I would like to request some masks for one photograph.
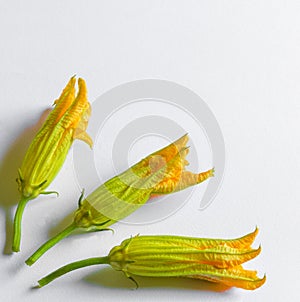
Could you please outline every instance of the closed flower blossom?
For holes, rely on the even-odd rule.
[[[19,171],[18,184],[18,188],[21,194],[21,199],[18,205],[14,221],[13,251],[17,252],[20,248],[21,230],[21,220],[24,209],[28,201],[34,199],[41,194],[46,194],[55,193],[45,191],[57,174],[61,168],[74,139],[80,139],[92,146],[92,140],[85,131],[86,130],[91,109],[87,97],[87,92],[85,83],[83,79],[78,79],[78,83],[79,91],[75,97],[75,90],[76,78],[72,77],[58,99],[54,103],[54,108],[32,142],[28,149]]]
[[[75,262],[67,265],[57,270],[38,281],[40,288],[64,274],[73,270],[87,266],[101,264],[109,264],[116,270],[121,271],[137,284],[133,277],[136,276],[159,277],[181,277],[199,279],[222,284],[227,288],[236,287],[249,290],[253,290],[263,285],[265,281],[266,277],[258,278],[256,271],[245,270],[241,264],[254,258],[260,253],[261,248],[253,249],[251,246],[257,233],[257,228],[254,232],[240,238],[231,240],[217,239],[196,238],[177,236],[137,236],[123,241],[120,245],[112,248],[107,257],[92,258]]]
[[[153,196],[172,193],[202,182],[213,175],[213,169],[197,174],[185,170],[185,168],[188,163],[186,159],[189,150],[186,146],[189,137],[185,134],[184,136],[162,149],[151,154],[121,174],[110,179],[99,187],[82,201],[82,195],[79,201],[79,209],[75,212],[73,223],[60,233],[40,247],[26,262],[30,266],[50,248],[63,238],[67,236],[74,230],[79,228],[85,231],[99,231],[107,229],[109,226],[132,213],[144,204],[147,200]]]

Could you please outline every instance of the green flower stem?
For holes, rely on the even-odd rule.
[[[57,243],[61,240],[66,237],[73,231],[78,227],[73,223],[71,224],[61,232],[46,242],[33,254],[25,261],[27,265],[31,266],[33,264],[47,251]]]
[[[105,257],[101,257],[91,258],[71,263],[64,266],[51,273],[38,281],[39,285],[39,287],[42,287],[46,285],[61,276],[65,274],[74,270],[88,266],[103,264],[109,264],[109,257],[107,256]]]
[[[13,233],[13,242],[12,249],[14,252],[18,252],[20,251],[21,231],[22,218],[24,210],[26,205],[29,200],[28,198],[22,198],[19,203],[16,211],[14,219],[14,223],[13,228],[14,226]]]

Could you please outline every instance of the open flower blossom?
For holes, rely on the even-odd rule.
[[[87,125],[91,110],[90,105],[87,99],[87,91],[85,81],[79,78],[78,83],[79,91],[75,97],[75,90],[76,78],[72,77],[62,92],[59,98],[54,103],[54,108],[51,112],[29,147],[19,171],[18,184],[18,188],[21,194],[21,198],[16,211],[14,222],[14,230],[13,245],[12,249],[16,252],[20,250],[21,228],[21,220],[24,209],[28,201],[34,199],[41,194],[57,193],[44,191],[53,180],[61,168],[74,139],[79,139],[85,141],[88,145],[92,146],[92,141],[86,132]]]
[[[184,277],[188,278],[199,279],[222,284],[227,288],[236,287],[249,290],[253,290],[263,285],[267,277],[259,278],[256,271],[245,270],[241,264],[254,258],[260,253],[261,248],[254,249],[250,247],[254,240],[258,230],[257,230],[241,238],[229,240],[219,239],[208,239],[177,236],[137,236],[124,240],[119,246],[113,247],[107,256],[87,259],[71,263],[57,270],[38,281],[40,287],[45,285],[64,274],[76,269],[91,265],[104,264],[109,264],[114,269],[122,272],[136,283],[132,276],[163,277]]]
[[[79,228],[85,231],[99,231],[106,230],[109,226],[132,213],[144,204],[150,197],[159,195],[172,193],[202,182],[213,175],[213,169],[197,174],[185,170],[185,168],[188,163],[186,159],[189,150],[186,144],[189,136],[186,135],[162,149],[151,154],[124,172],[107,181],[99,187],[85,199],[81,196],[79,200],[79,209],[75,212],[73,223],[60,233],[41,246],[26,262],[30,266],[50,248],[63,238],[67,236],[76,229]]]

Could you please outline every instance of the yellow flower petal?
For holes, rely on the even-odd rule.
[[[189,164],[186,157],[189,152],[189,149],[186,145],[188,141],[188,136],[187,134],[182,137],[168,146],[148,156],[136,165],[132,167],[132,171],[139,174],[142,177],[148,177],[152,174],[156,173],[160,169],[164,168],[161,178],[153,188],[152,197],[163,194],[167,194],[182,190],[186,188],[200,183],[213,176],[214,169],[211,169],[205,172],[199,173],[193,173],[185,170],[187,165]],[[138,171],[143,171],[143,175]]]
[[[256,271],[252,271],[243,269],[241,265],[237,267],[234,267],[230,269],[216,269],[208,267],[204,269],[202,273],[196,275],[186,276],[190,278],[205,280],[212,282],[220,283],[225,285],[228,287],[236,287],[248,290],[254,290],[260,287],[264,284],[266,280],[266,276],[263,276],[263,278],[259,278]]]

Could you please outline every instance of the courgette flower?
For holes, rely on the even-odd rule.
[[[75,98],[75,90],[76,78],[72,77],[62,92],[59,98],[54,103],[54,108],[37,134],[28,149],[22,164],[19,170],[19,176],[17,180],[19,192],[21,193],[21,199],[19,203],[15,214],[14,223],[13,251],[17,252],[20,250],[21,230],[21,221],[24,209],[28,201],[34,199],[41,194],[49,194],[57,192],[48,192],[44,190],[49,186],[61,168],[74,139],[79,139],[85,141],[88,145],[92,146],[92,140],[85,131],[86,130],[91,109],[87,97],[87,93],[85,81],[79,78],[78,83],[79,90]]]
[[[78,228],[85,231],[101,231],[106,230],[111,225],[132,213],[144,204],[150,197],[159,195],[172,193],[202,182],[213,175],[213,169],[197,174],[185,170],[187,163],[186,156],[189,150],[186,146],[189,137],[186,135],[162,149],[151,154],[124,172],[119,175],[114,177],[103,184],[82,201],[83,195],[79,198],[79,209],[75,212],[73,223],[60,233],[41,246],[26,262],[30,266],[50,248],[63,238],[67,236],[73,231]]]
[[[123,241],[120,245],[112,248],[107,257],[100,257],[87,259],[71,263],[57,270],[38,281],[40,287],[45,285],[64,274],[76,269],[91,265],[102,264],[108,264],[117,271],[121,271],[136,283],[132,276],[163,277],[184,277],[188,278],[199,279],[222,284],[227,288],[236,287],[249,290],[253,290],[263,285],[267,277],[259,278],[256,271],[245,270],[241,264],[254,258],[260,253],[261,248],[256,249],[252,249],[251,245],[258,231],[257,228],[254,232],[240,238],[231,240],[217,239],[208,239],[177,236],[137,236]]]

